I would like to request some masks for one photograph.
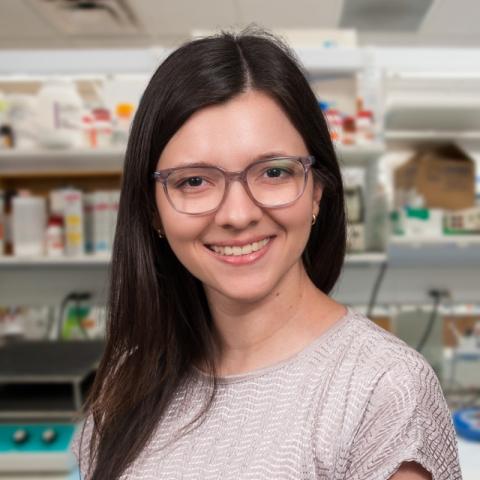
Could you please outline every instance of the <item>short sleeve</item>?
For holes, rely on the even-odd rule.
[[[350,480],[387,480],[395,473],[403,462],[413,461],[418,463],[431,473],[433,480],[461,480],[456,438],[450,413],[437,378],[432,368],[419,354],[412,362],[400,362],[381,375],[372,393],[356,431],[350,448],[346,478]]]
[[[71,450],[77,461],[81,475],[82,480],[88,480],[88,475],[90,463],[90,442],[93,430],[93,415],[88,415],[82,424],[80,424],[76,431],[71,444]]]

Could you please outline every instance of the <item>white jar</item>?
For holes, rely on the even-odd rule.
[[[37,106],[38,142],[43,146],[50,148],[77,148],[81,146],[83,138],[82,123],[82,119],[84,107],[83,101],[78,92],[75,84],[72,80],[55,78],[45,82],[38,93],[37,100]]]
[[[44,239],[46,226],[46,201],[43,197],[29,196],[15,196],[12,202],[12,218],[13,252],[15,256],[29,256],[44,255],[45,251]]]
[[[8,97],[8,119],[14,133],[15,145],[15,149],[31,150],[38,147],[37,138],[37,133],[38,129],[36,124],[37,104],[37,97],[30,94],[10,94]]]

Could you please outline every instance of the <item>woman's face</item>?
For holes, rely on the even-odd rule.
[[[312,214],[317,214],[322,191],[319,185],[314,185],[312,175],[309,171],[305,192],[292,204],[283,208],[270,209],[257,206],[251,199],[240,182],[235,181],[231,184],[224,201],[216,212],[198,216],[193,216],[176,211],[168,201],[161,183],[156,183],[156,201],[160,218],[160,225],[170,246],[182,264],[203,283],[208,294],[218,294],[240,302],[254,302],[266,297],[282,282],[298,281],[298,273],[303,271],[301,256],[307,242],[311,228]],[[309,154],[301,136],[278,104],[267,95],[257,91],[247,91],[224,104],[207,107],[193,114],[171,139],[161,154],[156,170],[176,167],[190,163],[205,162],[232,171],[241,171],[259,157],[271,153],[293,156],[305,156]],[[270,239],[260,251],[239,257],[222,254],[227,252],[218,247],[250,244],[262,239]]]

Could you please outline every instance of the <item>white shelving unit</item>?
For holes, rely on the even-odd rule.
[[[480,239],[463,238],[427,239],[420,242],[396,238],[389,243],[388,253],[348,254],[340,282],[332,294],[339,300],[351,304],[365,304],[382,267],[387,263],[387,271],[379,293],[378,301],[383,304],[402,304],[423,305],[429,302],[427,291],[432,288],[447,288],[456,302],[478,302],[480,295]],[[480,146],[480,111],[479,100],[464,102],[461,109],[451,101],[458,88],[458,76],[451,81],[453,87],[433,102],[417,97],[414,104],[404,101],[384,105],[387,118],[384,134],[385,145],[377,144],[366,147],[337,147],[337,153],[342,166],[357,166],[368,169],[366,177],[370,188],[376,180],[376,160],[388,149],[409,149],[420,144],[453,141],[466,145]],[[85,256],[73,258],[30,258],[0,257],[0,304],[59,304],[66,292],[73,290],[88,290],[97,293],[93,300],[103,304],[108,289],[107,276],[110,260],[109,256]],[[13,79],[17,75],[48,75],[52,74],[83,75],[90,73],[105,75],[129,74],[149,76],[170,51],[165,49],[104,50],[29,50],[0,51],[0,76]],[[473,66],[478,70],[478,50],[468,52],[452,49],[448,55],[441,49],[420,49],[413,55],[410,49],[376,49],[372,58],[362,49],[305,49],[298,52],[299,58],[312,76],[354,75],[368,67],[383,75],[386,69],[394,68],[464,71]],[[97,171],[119,173],[123,163],[123,151],[98,151],[76,152],[55,151],[15,152],[0,152],[0,176],[27,174],[38,169],[42,175],[47,171],[87,173]],[[460,440],[459,447],[464,478],[477,478],[480,465],[477,445]],[[414,90],[418,78],[404,78],[404,84],[410,92]],[[432,119],[442,123],[432,123]]]
[[[85,290],[95,292],[94,298],[99,302],[103,301],[107,292],[108,272],[110,261],[110,255],[86,255],[78,257],[32,257],[28,258],[9,256],[0,256],[0,304],[40,304],[45,303],[58,304],[66,293],[73,290]],[[0,178],[29,176],[69,175],[121,174],[124,158],[124,151],[117,149],[96,150],[51,150],[17,151],[13,150],[0,152]],[[344,166],[359,166],[366,169],[368,173],[367,177],[372,183],[375,179],[377,158],[384,152],[384,146],[379,143],[360,147],[339,145],[336,150],[340,161]],[[373,268],[386,259],[385,254],[348,254],[345,264],[347,269],[352,266],[356,268]]]
[[[386,87],[384,136],[389,148],[414,147],[420,144],[454,142],[464,144],[469,147],[480,147],[480,75],[467,75],[463,78],[459,76],[416,75],[406,72],[388,72],[385,79]]]
[[[478,288],[473,286],[477,273],[471,262],[460,265],[453,263],[445,267],[432,265],[424,251],[433,251],[431,247],[419,248],[417,258],[407,266],[392,262],[392,252],[402,249],[405,259],[416,247],[393,242],[387,253],[347,254],[344,272],[336,292],[341,300],[353,303],[364,303],[381,268],[388,262],[388,271],[378,301],[407,301],[425,303],[428,288],[447,285],[459,293],[458,298],[472,299],[478,297]],[[342,167],[356,166],[366,169],[367,194],[366,203],[366,223],[370,225],[371,197],[377,178],[377,161],[396,141],[401,148],[427,140],[437,141],[462,139],[477,142],[480,138],[480,114],[478,124],[472,123],[478,110],[466,101],[463,110],[457,111],[446,100],[449,96],[436,96],[443,100],[440,111],[436,103],[425,99],[424,107],[430,109],[428,115],[420,114],[416,104],[409,104],[405,101],[385,104],[395,121],[386,124],[385,144],[377,143],[366,146],[337,146],[336,151]],[[131,49],[113,53],[109,50],[46,51],[0,51],[0,80],[18,81],[33,75],[40,77],[54,73],[72,76],[107,76],[112,79],[125,74],[148,77],[169,53],[168,49]],[[104,288],[109,261],[108,257],[85,256],[81,258],[51,258],[18,259],[0,256],[0,305],[9,299],[13,302],[25,302],[57,301],[65,290],[75,288]],[[39,176],[46,176],[53,172],[86,175],[97,172],[121,174],[124,156],[122,151],[109,149],[70,152],[61,150],[28,152],[14,151],[0,152],[0,177],[21,176],[37,172]],[[394,69],[394,53],[405,64],[414,65],[414,60],[408,52],[392,53],[367,49],[300,49],[297,53],[300,60],[313,78],[324,76],[331,78],[357,75],[367,71],[381,77],[386,69]],[[445,118],[455,119],[451,125],[434,125],[428,128],[425,123],[433,111],[438,119]],[[414,91],[419,80],[415,78],[402,78],[399,91],[406,85],[408,91]],[[433,69],[430,52],[423,52],[416,68],[428,61],[429,68]],[[421,130],[402,122],[421,118],[426,126]],[[467,111],[470,126],[458,123]],[[443,69],[445,58],[437,54],[435,60]],[[472,94],[477,96],[475,87],[477,79],[470,81]],[[457,258],[449,244],[450,257]]]

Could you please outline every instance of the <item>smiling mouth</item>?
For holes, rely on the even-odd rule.
[[[265,247],[269,243],[273,237],[267,237],[262,240],[241,246],[226,246],[206,245],[207,248],[219,255],[228,256],[238,256],[247,255],[258,251]]]

